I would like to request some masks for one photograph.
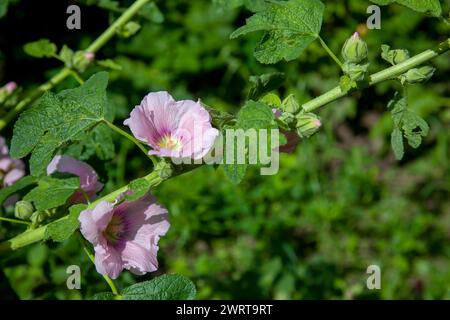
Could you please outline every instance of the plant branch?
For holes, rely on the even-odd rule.
[[[28,225],[28,226],[32,224],[29,222],[16,219],[13,219],[4,217],[0,217],[0,221],[4,221],[13,223],[22,224]]]
[[[378,72],[370,76],[368,86],[372,86],[384,81],[394,79],[411,69],[421,65],[446,52],[450,49],[450,38],[449,38],[435,49],[429,49],[401,63]],[[347,95],[348,94],[341,90],[340,86],[337,86],[324,94],[311,100],[308,102],[302,105],[302,107],[306,112],[310,112]]]
[[[71,75],[71,70],[68,68],[63,68],[54,76],[49,80],[31,92],[29,96],[23,99],[0,120],[0,131],[6,127],[8,123],[15,119],[20,112],[30,105],[44,93],[50,90]],[[137,0],[111,25],[84,51],[89,52],[96,52],[106,44],[115,34],[116,30],[124,25],[146,4],[151,0]]]

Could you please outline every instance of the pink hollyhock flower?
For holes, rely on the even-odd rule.
[[[198,102],[187,100],[175,101],[169,93],[165,92],[157,92],[153,93],[149,93],[142,101],[140,105],[135,107],[132,111],[129,118],[123,124],[129,126],[134,136],[143,142],[152,147],[150,154],[166,157],[201,159],[212,147],[216,138],[219,134],[218,130],[212,127],[210,116],[206,109]]]
[[[93,244],[95,253],[95,267],[100,274],[107,275],[113,279],[117,278],[122,270],[126,269],[136,274],[140,275],[157,270],[158,266],[157,255],[159,238],[165,235],[170,226],[168,220],[166,208],[158,204],[153,196],[147,195],[134,202],[124,202],[115,207],[112,203],[101,201],[94,209],[82,211],[79,217],[81,232],[86,239]]]
[[[25,168],[24,164],[21,160],[13,159],[9,156],[9,149],[6,143],[4,138],[0,136],[0,188],[6,187],[11,185],[21,178],[25,175]]]
[[[95,171],[91,166],[86,163],[65,155],[56,155],[47,167],[47,175],[57,172],[74,174],[80,178],[80,186],[83,191],[84,192],[79,191],[75,192],[75,193],[69,201],[74,204],[86,202],[85,196],[83,192],[89,197],[90,200],[95,196],[97,192],[101,190],[104,185],[98,181],[98,177]]]
[[[283,145],[278,148],[278,151],[284,153],[291,153],[293,152],[300,141],[300,137],[298,135],[295,131],[289,131],[282,129],[280,129],[281,135],[282,133],[285,137],[287,141],[287,143]],[[282,115],[282,111],[280,109],[274,108],[273,107],[272,111],[275,117],[278,118]]]

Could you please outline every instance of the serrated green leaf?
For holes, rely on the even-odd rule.
[[[47,39],[40,39],[40,40],[33,42],[28,43],[24,45],[24,50],[28,55],[39,58],[46,57],[51,57],[55,55],[56,55],[57,48],[55,44],[51,42]]]
[[[0,205],[9,197],[16,193],[17,192],[35,183],[36,182],[36,178],[31,176],[25,176],[14,183],[13,185],[6,187],[0,189]]]
[[[250,76],[249,81],[253,84],[249,92],[248,99],[256,101],[263,95],[268,92],[278,89],[283,83],[285,81],[285,77],[284,73],[278,72],[274,72],[255,76]]]
[[[151,186],[151,184],[144,178],[140,178],[133,181],[128,185],[128,189],[130,192],[130,194],[126,194],[125,196],[125,200],[130,202],[135,201],[139,199],[145,195],[149,190]]]
[[[45,231],[44,240],[48,240],[50,239],[57,242],[62,242],[68,239],[79,227],[79,223],[78,218],[81,212],[87,208],[87,205],[83,204],[73,205],[69,210],[69,214],[62,218],[51,223],[46,227]]]
[[[46,167],[51,160],[58,148],[70,142],[83,132],[92,128],[104,119],[106,100],[106,88],[109,75],[105,72],[99,72],[91,77],[80,87],[63,91],[57,94],[48,92],[30,109],[21,114],[15,125],[11,145],[11,156],[15,158],[22,158],[31,152],[30,167],[31,174],[35,176],[44,175]]]
[[[401,160],[403,158],[404,154],[403,134],[402,133],[400,129],[396,128],[393,129],[391,136],[391,144],[395,157],[397,160]]]
[[[249,100],[244,107],[242,107],[238,114],[236,123],[233,129],[241,129],[245,131],[249,129],[270,129],[274,124],[274,116],[271,108],[267,105],[261,102],[257,102]],[[248,165],[248,161],[244,164],[237,164],[238,143],[235,138],[233,142],[227,141],[226,133],[224,145],[234,144],[234,157],[233,161],[227,160],[227,153],[225,151],[223,168],[226,175],[234,184],[239,184],[245,176]],[[248,157],[247,153],[246,157]]]
[[[380,5],[388,5],[394,3],[400,4],[418,12],[429,14],[436,17],[441,16],[442,12],[442,8],[439,0],[370,0],[374,3]]]
[[[289,61],[297,58],[306,48],[311,43],[318,38],[321,29],[324,6],[322,2],[318,0],[291,0],[287,2],[274,2],[268,3],[266,9],[255,14],[246,20],[246,24],[232,33],[230,37],[233,39],[251,32],[260,31],[266,31],[255,49],[255,56],[260,62],[269,64],[284,60]]]
[[[32,201],[37,210],[42,211],[58,207],[65,204],[66,202],[80,186],[80,181],[79,177],[75,177],[64,179],[49,177],[42,177],[38,182],[38,186],[25,195],[24,200],[28,201]]]
[[[175,274],[171,275],[163,275],[148,281],[138,283],[126,288],[122,292],[122,296],[124,300],[191,300],[195,298],[196,292],[195,286],[191,280],[179,274]]]
[[[92,300],[114,300],[116,296],[113,293],[109,292],[102,292],[95,294],[92,298]]]
[[[400,154],[404,154],[401,152],[397,130],[403,133],[403,135],[407,140],[409,145],[414,148],[418,148],[422,142],[423,137],[427,136],[429,131],[429,127],[425,120],[416,114],[408,110],[406,98],[397,92],[394,97],[395,98],[388,103],[388,110],[390,110],[394,124],[394,130],[391,137],[392,146],[394,147],[394,134],[395,136],[396,147],[397,151],[394,149],[397,159],[401,159]],[[402,143],[402,150],[403,148],[403,141]]]

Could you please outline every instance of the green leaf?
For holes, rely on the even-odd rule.
[[[97,64],[103,67],[108,68],[112,70],[116,70],[118,71],[122,70],[122,66],[115,62],[111,59],[107,59],[105,60],[100,60],[96,61]]]
[[[257,76],[250,76],[249,81],[253,84],[249,92],[248,99],[257,101],[261,96],[270,91],[278,89],[285,81],[285,77],[284,73],[278,72],[274,72],[270,73],[264,74]]]
[[[116,296],[113,293],[109,292],[101,292],[103,293],[98,293],[93,296],[92,299],[93,300],[114,300]]]
[[[17,192],[35,183],[36,182],[36,178],[31,176],[25,176],[19,180],[14,183],[13,185],[6,187],[0,189],[0,205],[9,197],[16,193]]]
[[[131,22],[126,23],[123,27],[117,30],[117,33],[122,37],[126,38],[130,37],[139,31],[141,27],[139,23],[133,21],[129,21]]]
[[[442,12],[442,8],[439,0],[370,0],[374,3],[380,5],[387,5],[395,3],[405,6],[415,11],[428,14],[437,17],[441,16]]]
[[[47,39],[40,39],[40,40],[33,42],[28,43],[24,45],[24,50],[28,55],[39,58],[46,57],[51,57],[55,55],[56,55],[57,48],[55,44],[51,42]]]
[[[81,160],[87,160],[96,155],[101,160],[111,160],[115,155],[115,146],[113,141],[112,132],[105,124],[101,123],[89,131],[80,133],[80,135],[73,139],[74,143],[69,146],[63,153]]]
[[[74,53],[72,49],[65,45],[64,44],[61,50],[60,49],[59,57],[65,64],[66,67],[71,68],[72,66],[73,59]]]
[[[402,133],[400,129],[396,128],[393,129],[391,136],[391,143],[392,147],[395,157],[397,160],[401,160],[403,158],[404,154],[403,134]]]
[[[59,147],[69,143],[83,132],[92,128],[104,119],[106,100],[106,88],[109,75],[105,72],[99,72],[91,77],[80,87],[63,91],[57,94],[48,92],[31,108],[21,114],[14,127],[11,149],[11,156],[15,158],[21,158],[31,153],[30,170],[33,176],[43,175],[48,164]]]
[[[8,10],[9,0],[2,0],[4,1],[0,1],[0,19],[4,17],[7,13]]]
[[[124,300],[191,300],[195,298],[196,292],[195,286],[191,280],[181,275],[175,274],[171,275],[163,275],[148,281],[138,283],[126,288],[122,292],[122,296]]]
[[[139,199],[145,195],[149,190],[151,186],[151,184],[144,178],[140,178],[131,182],[128,186],[128,190],[131,191],[131,194],[126,194],[125,196],[125,200],[130,202],[135,201]]]
[[[246,20],[246,25],[233,32],[230,37],[233,39],[251,32],[260,31],[265,31],[263,36],[255,50],[255,56],[260,62],[269,64],[278,62],[283,59],[289,61],[297,58],[306,48],[310,44],[319,37],[324,10],[324,6],[322,2],[318,0],[291,0],[287,2],[274,2],[268,3],[266,9],[255,14]]]
[[[238,114],[236,123],[233,129],[242,129],[245,131],[249,129],[268,129],[274,126],[274,116],[271,108],[267,105],[261,102],[257,102],[249,100],[243,108],[242,107]],[[228,160],[227,157],[226,151],[224,151],[224,162],[223,167],[226,175],[233,183],[238,184],[242,181],[245,176],[249,161],[246,160],[246,164],[237,164],[238,143],[236,138],[232,141],[226,141],[227,138],[225,133],[224,138],[225,138],[224,145],[225,146],[233,144],[234,148],[234,157],[233,161]],[[244,144],[247,150],[247,143]],[[245,156],[248,157],[248,152]]]
[[[403,155],[403,140],[400,147],[399,131],[403,133],[403,135],[407,140],[409,145],[414,148],[418,148],[422,142],[423,137],[427,136],[429,131],[429,127],[425,120],[408,109],[406,98],[397,92],[394,97],[394,99],[389,102],[388,109],[391,113],[395,128],[391,136],[391,143],[397,159],[400,160]]]
[[[152,2],[143,6],[141,10],[139,12],[140,15],[150,21],[156,23],[160,23],[164,22],[164,17],[162,13],[154,2]]]
[[[48,240],[50,239],[57,242],[62,242],[68,239],[79,227],[79,223],[78,218],[81,212],[87,208],[87,205],[83,204],[73,205],[69,210],[69,214],[62,218],[51,223],[46,227],[45,231],[44,240]]]
[[[342,76],[341,76],[339,84],[341,89],[344,93],[347,93],[352,90],[357,88],[358,85],[357,85],[356,81],[352,80],[349,75],[344,75]]]
[[[49,176],[41,178],[38,182],[38,186],[25,195],[24,200],[33,202],[36,209],[42,211],[58,207],[65,204],[66,202],[80,186],[80,181],[79,177],[75,177],[63,179],[56,178]]]

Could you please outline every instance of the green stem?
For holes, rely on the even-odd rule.
[[[411,69],[423,64],[440,55],[446,52],[450,49],[450,38],[449,38],[435,49],[429,49],[401,63],[371,75],[370,77],[368,86],[372,86],[384,81],[394,79]],[[337,86],[324,94],[302,105],[302,108],[307,112],[311,112],[336,100],[343,97],[347,94],[341,90],[340,86]]]
[[[0,120],[0,132],[10,122],[15,119],[20,112],[30,105],[45,92],[50,90],[65,79],[71,74],[71,70],[68,68],[63,68],[53,77],[48,81],[37,88],[27,97],[23,99]],[[137,0],[110,26],[84,51],[96,53],[101,48],[114,36],[117,29],[124,25],[146,4],[151,0]]]
[[[35,229],[28,230],[7,241],[0,243],[0,253],[8,252],[11,250],[15,250],[37,242],[43,240],[45,237],[46,229],[48,225],[44,225]],[[93,202],[88,205],[87,209],[92,209],[96,207],[99,202],[104,201],[113,202],[121,195],[128,190],[128,185],[126,185]],[[151,188],[153,188],[160,184],[164,180],[162,180],[155,171],[143,177],[143,178],[149,182]],[[56,221],[60,221],[68,218],[65,216]]]
[[[323,39],[319,36],[318,37],[319,41],[322,46],[331,58],[338,64],[341,69],[343,68],[343,64],[342,63],[339,59],[332,51],[327,45]]]
[[[78,73],[74,70],[70,70],[70,73],[75,80],[81,85],[84,84],[84,81]]]
[[[131,141],[138,146],[141,150],[152,162],[155,167],[157,163],[158,162],[156,158],[155,157],[148,154],[148,150],[135,138],[131,135],[125,131],[116,126],[112,123],[104,119],[103,121],[107,126],[113,130],[126,138]]]
[[[77,236],[82,246],[84,251],[92,263],[95,265],[95,259],[94,255],[88,246],[85,240],[79,232],[77,232]],[[102,275],[104,279],[109,286],[111,290],[114,295],[119,295],[119,292],[113,281],[110,277],[106,275]]]
[[[31,223],[29,222],[23,221],[21,220],[8,218],[4,217],[0,217],[0,221],[5,221],[13,223],[29,225],[31,225]]]

